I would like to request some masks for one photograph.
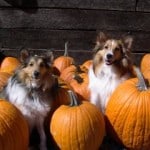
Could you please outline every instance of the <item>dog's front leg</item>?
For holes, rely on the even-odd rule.
[[[37,129],[40,136],[40,150],[47,150],[46,141],[46,135],[44,129],[44,119],[40,119],[37,125]]]

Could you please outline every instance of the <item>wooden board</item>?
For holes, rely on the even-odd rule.
[[[38,9],[35,13],[33,9],[28,9],[28,12],[23,11],[18,9],[0,9],[0,28],[36,28],[55,29],[82,30],[86,30],[105,29],[109,30],[126,31],[144,31],[150,31],[150,13],[125,12],[119,11],[118,12],[114,11],[110,11],[90,10],[66,9]]]
[[[150,12],[150,0],[138,0],[136,11],[137,9],[137,11]]]
[[[24,47],[36,49],[51,49],[62,50],[64,49],[64,45],[66,41],[69,41],[69,49],[76,50],[76,51],[81,50],[86,50],[91,51],[93,48],[95,44],[97,34],[100,30],[94,31],[90,31],[64,30],[60,30],[40,29],[0,29],[0,42],[4,48],[14,48],[18,49],[22,47]],[[142,52],[142,53],[146,52],[150,52],[150,32],[134,32],[130,33],[134,38],[134,39],[132,51],[135,52]],[[125,35],[128,35],[128,32],[122,31],[104,31],[112,37],[119,38]]]
[[[135,10],[135,4],[136,0],[85,0],[87,1],[79,0],[44,0],[0,0],[0,5],[1,7],[5,7],[18,6],[24,8],[40,8],[38,7],[43,8],[41,7],[48,8],[74,8],[95,9],[101,9],[118,10],[133,10],[131,11]]]

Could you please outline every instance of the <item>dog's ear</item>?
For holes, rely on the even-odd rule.
[[[23,49],[22,51],[21,49],[20,56],[20,60],[23,64],[25,62],[27,58],[29,58],[30,55],[28,50],[27,49]]]
[[[123,38],[123,42],[126,49],[129,51],[131,50],[133,41],[133,37],[129,36],[127,36]]]
[[[126,67],[130,66],[132,64],[131,57],[131,50],[133,41],[133,37],[131,36],[125,36],[122,41],[123,41],[124,46],[123,50],[124,54],[124,58],[122,60],[123,66]]]
[[[101,32],[99,32],[96,39],[96,44],[94,50],[95,51],[97,51],[103,47],[108,38],[105,33]]]
[[[54,59],[54,55],[52,50],[48,50],[44,55],[45,58],[47,63],[49,66],[53,63]]]

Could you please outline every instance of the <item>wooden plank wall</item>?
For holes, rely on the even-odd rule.
[[[139,63],[143,54],[150,52],[150,0],[82,0],[0,0],[0,43],[2,47],[6,54],[11,55],[18,55],[19,49],[22,47],[30,48],[39,52],[43,51],[45,49],[52,49],[55,51],[56,57],[63,53],[64,45],[65,41],[69,41],[69,45],[70,55],[74,57],[78,63],[82,63],[84,60],[92,58],[92,48],[93,48],[97,33],[100,31],[104,31],[113,36],[118,37],[129,34],[134,37],[134,41],[132,50],[135,63]]]

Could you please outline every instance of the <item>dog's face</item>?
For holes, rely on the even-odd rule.
[[[96,70],[103,64],[107,65],[105,66],[110,66],[117,63],[119,64],[122,63],[122,65],[127,65],[124,63],[127,63],[126,58],[128,54],[129,56],[131,46],[132,44],[132,40],[134,40],[130,37],[126,37],[125,40],[119,39],[120,40],[115,39],[111,39],[106,37],[104,33],[100,33],[97,38],[95,49],[96,51],[93,61],[93,66],[95,71]]]
[[[112,39],[111,40],[107,40],[104,45],[102,50],[99,50],[96,55],[98,55],[95,57],[101,57],[102,62],[106,64],[107,65],[111,65],[117,61],[121,60],[123,56],[123,45],[121,41],[120,40],[116,40]]]
[[[51,57],[53,57],[52,54],[52,52],[50,55],[44,56],[40,56],[36,55],[32,56],[26,55],[26,57],[24,52],[23,51],[21,58],[23,65],[21,70],[20,71],[20,77],[25,83],[28,87],[32,86],[33,88],[37,88],[41,86],[42,83],[43,85],[44,79],[45,81],[47,77],[51,71],[51,67],[52,59]]]

